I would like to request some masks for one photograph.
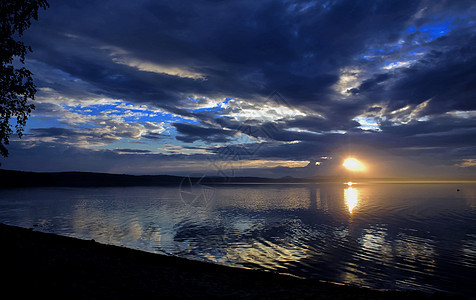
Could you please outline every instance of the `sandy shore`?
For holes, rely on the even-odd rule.
[[[2,282],[2,293],[13,292],[15,299],[45,296],[49,298],[78,299],[154,299],[185,298],[226,298],[281,299],[423,299],[450,298],[443,294],[430,295],[416,291],[408,292],[380,291],[328,283],[315,280],[305,280],[267,272],[239,269],[144,252],[115,246],[105,245],[94,242],[59,236],[0,224],[0,233],[2,253],[2,273],[8,278]]]

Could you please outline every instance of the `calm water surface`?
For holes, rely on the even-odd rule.
[[[431,292],[440,290],[475,297],[474,279],[476,275],[476,183],[363,183],[350,186],[343,184],[289,185],[249,185],[172,187],[96,188],[41,188],[0,190],[0,222],[50,232],[160,253],[236,266],[270,270],[306,277],[383,289],[418,289]]]

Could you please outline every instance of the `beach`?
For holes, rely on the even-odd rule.
[[[133,299],[206,298],[288,299],[400,299],[417,298],[422,299],[453,298],[447,295],[440,293],[430,295],[419,291],[380,291],[359,287],[347,286],[268,272],[235,268],[146,252],[115,246],[101,244],[91,240],[83,240],[0,224],[0,234],[3,256],[2,270],[8,279],[3,281],[3,291],[13,295],[17,298],[33,297],[96,299]]]

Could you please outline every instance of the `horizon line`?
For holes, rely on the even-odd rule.
[[[105,175],[128,176],[138,177],[155,176],[163,176],[185,178],[206,178],[213,179],[222,178],[234,179],[232,178],[240,179],[251,178],[255,179],[276,180],[282,180],[286,179],[297,180],[306,180],[319,179],[352,181],[359,180],[400,180],[409,181],[413,180],[416,181],[420,180],[429,181],[453,181],[457,180],[470,181],[476,181],[476,177],[415,177],[404,176],[380,177],[359,176],[329,175],[316,175],[305,177],[295,177],[291,176],[273,177],[251,176],[230,176],[208,175],[204,174],[201,176],[196,173],[192,173],[189,175],[154,174],[139,174],[117,173],[105,172],[83,171],[36,171],[14,170],[0,168],[0,172],[22,173],[39,174],[90,174]]]

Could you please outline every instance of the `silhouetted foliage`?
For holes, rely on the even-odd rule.
[[[11,117],[16,118],[15,130],[20,138],[29,115],[34,108],[33,104],[28,103],[29,99],[33,100],[36,90],[32,77],[32,73],[24,67],[16,67],[19,63],[24,64],[25,57],[26,53],[32,51],[31,47],[25,45],[18,39],[31,24],[31,18],[38,20],[38,12],[40,8],[46,9],[49,6],[46,0],[1,0],[0,5],[0,59],[1,63],[0,70],[0,154],[5,157],[8,156],[8,151],[5,146],[9,143],[9,138],[13,131],[10,122]]]

